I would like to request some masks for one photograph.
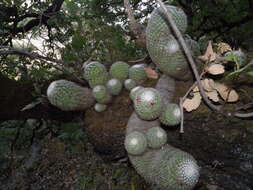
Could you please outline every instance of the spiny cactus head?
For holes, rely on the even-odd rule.
[[[175,182],[172,186],[176,187],[174,189],[184,190],[188,190],[193,189],[193,187],[197,184],[199,177],[199,173],[200,169],[196,161],[192,156],[185,152],[176,152],[169,162],[168,169],[171,173],[167,175]]]
[[[147,141],[146,137],[143,133],[136,131],[133,132],[128,134],[125,139],[125,148],[129,154],[134,155],[140,155],[144,153],[147,148]]]
[[[107,106],[108,105],[97,103],[96,103],[94,107],[95,111],[100,112],[102,112],[106,110]]]
[[[83,67],[84,69],[84,77],[88,82],[91,88],[92,88],[97,85],[105,85],[105,84],[108,80],[109,79],[109,75],[104,65],[98,62],[94,61],[93,61]]]
[[[95,86],[92,90],[92,93],[96,100],[97,99],[101,99],[105,97],[107,93],[107,90],[105,86],[103,85],[99,85]]]
[[[179,124],[181,120],[181,114],[180,107],[176,104],[170,103],[172,104],[166,104],[162,113],[159,118],[159,120],[160,120],[162,124],[169,126],[174,126]]]
[[[84,110],[94,104],[94,99],[90,90],[86,88],[82,87],[75,83],[70,81],[64,80],[58,80],[53,82],[49,85],[49,86],[47,90],[47,96],[51,104],[65,111]]]
[[[120,80],[121,81],[123,81],[127,79],[128,78],[129,68],[130,67],[127,63],[120,61],[113,63],[110,68],[110,71],[109,72],[112,77],[112,78],[116,78]]]
[[[136,87],[136,82],[135,81],[131,79],[128,79],[124,81],[124,85],[126,89],[130,91],[135,87]]]
[[[138,93],[137,94],[134,100],[134,107],[137,114],[141,119],[146,120],[153,120],[159,117],[162,111],[163,107],[163,103],[162,98],[160,94],[156,89],[152,88],[144,88]]]
[[[106,86],[108,90],[111,95],[119,95],[122,89],[122,84],[120,80],[115,78],[111,79],[106,83]]]
[[[146,80],[147,78],[147,76],[145,70],[145,65],[141,64],[136,64],[129,68],[129,78],[135,81],[137,83],[135,84],[140,84]]]
[[[158,148],[162,147],[167,141],[167,134],[162,128],[158,127],[153,127],[149,129],[148,130],[146,134],[148,143],[148,146],[155,149]]]
[[[138,92],[142,89],[144,88],[141,86],[137,86],[133,88],[130,92],[130,99],[133,101]]]
[[[94,87],[92,91],[92,93],[97,102],[101,104],[107,104],[111,102],[112,98],[108,91],[107,90],[105,86],[102,85],[98,85]]]
[[[180,31],[181,33],[185,33],[187,28],[187,16],[181,8],[175,6],[167,5],[166,6],[167,11],[169,11],[171,15],[173,20],[175,23],[177,27]],[[167,23],[165,14],[163,13],[163,9],[160,7],[156,9],[152,12],[150,19],[154,19],[152,20],[154,23],[155,19],[158,23],[156,24],[166,24],[168,29],[169,30],[170,30]]]

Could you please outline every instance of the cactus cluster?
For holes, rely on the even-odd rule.
[[[174,126],[179,124],[181,120],[181,112],[179,107],[177,104],[169,103],[164,103],[160,94],[156,89],[152,88],[145,88],[140,86],[136,86],[138,87],[133,88],[130,93],[130,98],[134,103],[134,107],[137,114],[141,119],[146,120],[153,120],[159,118],[160,122],[168,126]]]
[[[198,181],[199,175],[199,168],[195,159],[189,154],[167,144],[167,134],[159,125],[158,117],[160,122],[166,125],[176,125],[180,122],[181,114],[178,104],[164,104],[163,98],[158,90],[151,88],[145,88],[138,86],[147,79],[144,65],[135,65],[130,67],[127,63],[121,61],[113,63],[108,72],[105,66],[98,62],[94,61],[84,65],[84,76],[92,90],[80,86],[73,82],[62,80],[52,82],[47,91],[48,98],[51,103],[63,110],[85,110],[96,102],[94,108],[98,113],[106,110],[107,106],[112,100],[112,96],[119,95],[123,87],[130,91],[130,97],[133,101],[135,110],[136,119],[132,126],[128,126],[126,137],[124,143],[125,148],[128,153],[131,162],[139,174],[143,176],[148,182],[157,184],[160,189],[181,190],[189,190],[193,188]],[[157,66],[163,73],[176,79],[185,80],[190,72],[188,63],[179,43],[174,36],[160,8],[156,8],[152,13],[148,23],[146,32],[147,40],[147,48],[152,59]],[[187,24],[187,19],[185,14],[181,9],[171,6],[167,6],[167,10],[171,13],[174,20],[177,26],[182,33],[186,32]],[[187,39],[188,46],[192,46],[193,53],[197,52],[197,45],[194,41]],[[138,122],[143,125],[138,127]]]
[[[93,95],[96,100],[98,104],[107,104],[111,102],[113,96],[119,95],[121,93],[123,86],[129,91],[133,89],[136,85],[142,83],[147,77],[144,65],[134,65],[131,67],[126,63],[122,61],[118,61],[112,64],[110,68],[108,73],[104,65],[95,61],[91,62],[83,66],[84,70],[84,77],[88,82],[90,87],[93,88]],[[97,106],[93,108],[97,111],[102,109],[97,109]]]
[[[138,89],[138,88],[131,91],[130,96],[134,103],[136,115],[135,112],[130,119],[127,128],[127,135],[128,135],[137,131],[145,135],[148,145],[146,149],[142,154],[133,156],[132,154],[129,154],[130,161],[140,175],[144,177],[149,183],[154,183],[159,189],[170,190],[192,190],[198,181],[199,175],[199,168],[195,159],[189,154],[167,144],[167,136],[165,131],[158,126],[153,125],[159,125],[159,121],[154,119],[159,118],[160,122],[166,125],[177,125],[181,119],[181,113],[178,105],[168,103],[164,101],[158,91],[154,89],[151,94],[151,90],[146,88]],[[186,80],[190,78],[191,71],[188,62],[184,53],[169,25],[163,12],[161,7],[157,7],[151,14],[146,31],[147,49],[152,60],[164,74],[174,79],[182,80]],[[187,18],[182,9],[172,6],[166,6],[168,12],[170,12],[175,23],[181,33],[185,33],[187,26]],[[197,43],[189,38],[185,40],[194,55],[199,54],[199,47]]]

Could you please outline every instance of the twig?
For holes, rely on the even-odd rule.
[[[6,46],[0,46],[0,49],[6,49],[0,51],[0,56],[9,55],[22,55],[28,57],[32,59],[39,59],[45,61],[57,63],[61,65],[62,67],[57,66],[59,65],[51,65],[58,70],[63,72],[64,73],[68,74],[68,75],[73,77],[77,80],[82,84],[85,82],[73,73],[69,72],[68,70],[64,68],[66,64],[67,65],[69,64],[65,62],[64,61],[48,57],[32,52],[30,52],[23,50],[13,48]]]
[[[249,113],[240,113],[238,112],[231,115],[239,118],[249,118],[253,117],[253,112]]]
[[[188,60],[190,64],[197,82],[198,88],[199,86],[200,93],[202,96],[207,105],[213,110],[214,110],[220,113],[220,108],[211,103],[211,102],[208,98],[202,86],[200,81],[200,77],[198,73],[196,65],[188,48],[183,38],[174,21],[172,18],[171,13],[168,11],[167,11],[166,7],[162,1],[158,0],[157,1],[158,3],[163,10],[164,13],[172,29],[179,41]]]
[[[184,132],[184,117],[183,102],[184,102],[183,98],[180,98],[180,107],[181,117],[180,132],[182,135]]]

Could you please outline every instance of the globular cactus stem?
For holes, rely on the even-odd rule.
[[[49,86],[47,90],[47,96],[51,104],[65,111],[69,111],[84,110],[88,108],[94,104],[95,100],[90,89],[83,87],[82,87],[75,83],[70,81],[64,80],[59,80],[52,82]]]
[[[135,155],[130,153],[128,155],[132,164],[138,173],[148,182],[155,185],[162,190],[191,190],[195,186],[198,181],[199,175],[199,168],[195,159],[189,154],[166,143],[167,137],[164,133],[166,132],[160,128],[160,123],[158,119],[151,121],[143,120],[134,112],[129,119],[127,126],[126,136],[136,133],[140,133],[147,138],[148,147],[140,154]],[[168,104],[171,100],[173,96],[175,90],[174,85],[174,79],[167,76],[163,75],[157,83],[156,88],[159,92],[164,100],[162,101]],[[131,148],[134,149],[134,145],[132,144]],[[140,146],[137,142],[136,147]],[[126,147],[126,148],[128,152],[128,148]]]

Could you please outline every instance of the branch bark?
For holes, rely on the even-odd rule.
[[[32,59],[37,59],[49,62],[57,63],[61,65],[62,66],[56,65],[52,65],[52,67],[56,68],[56,69],[61,71],[66,74],[73,77],[79,82],[82,84],[85,84],[85,82],[73,73],[69,72],[65,67],[68,65],[70,65],[70,63],[67,63],[61,60],[56,59],[44,56],[37,53],[31,52],[30,52],[23,50],[13,48],[6,46],[0,46],[0,49],[2,49],[4,50],[0,50],[0,56],[11,55],[17,55],[24,56],[28,57]]]
[[[31,118],[38,119],[54,120],[63,121],[70,121],[74,118],[79,115],[80,112],[64,112],[53,106],[48,103],[39,104],[32,108],[24,111],[21,111],[22,108],[34,101],[35,97],[33,97],[32,92],[35,90],[31,81],[18,81],[12,80],[0,73],[0,84],[1,88],[0,99],[0,121],[11,120],[23,120]],[[50,80],[43,85],[47,87],[50,82]]]
[[[124,0],[125,11],[126,11],[129,21],[129,26],[131,31],[135,37],[136,38],[135,40],[138,45],[142,47],[146,48],[146,40],[145,27],[141,24],[135,19],[133,11],[130,5],[130,4],[129,0]]]
[[[65,0],[54,0],[51,6],[41,14],[35,14],[33,13],[19,17],[14,20],[14,26],[10,31],[3,34],[3,36],[14,36],[18,34],[19,33],[25,33],[29,31],[33,28],[40,25],[44,24],[46,25],[49,18],[53,16],[59,12],[64,1]],[[20,27],[16,27],[18,23],[24,19],[24,18],[28,18],[26,17],[36,17],[28,22],[25,26]]]

